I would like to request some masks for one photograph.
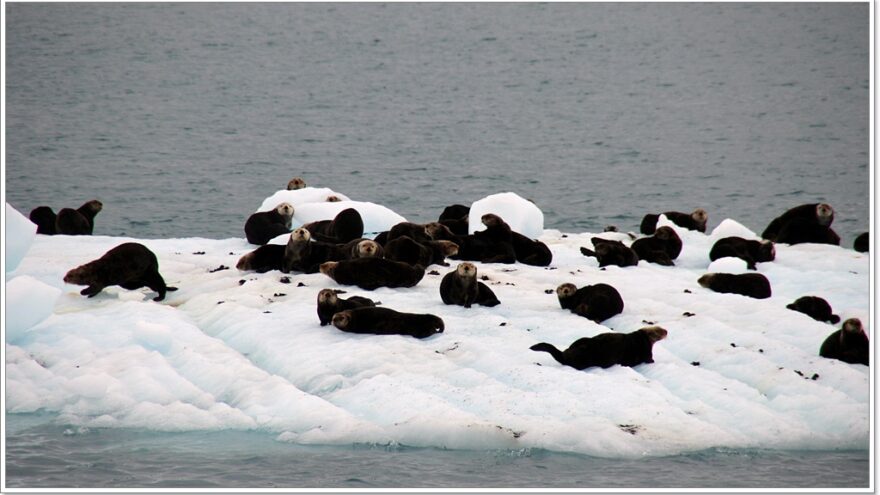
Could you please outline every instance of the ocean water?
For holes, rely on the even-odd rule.
[[[357,199],[386,205],[413,221],[433,221],[447,204],[472,202],[490,193],[511,190],[536,202],[544,210],[546,226],[567,231],[596,231],[609,224],[635,231],[644,213],[706,208],[710,227],[734,217],[758,233],[776,216],[796,204],[824,201],[836,208],[835,227],[846,245],[869,227],[869,7],[868,3],[506,4],[163,4],[12,4],[7,5],[6,128],[7,201],[25,214],[38,205],[77,206],[94,197],[105,203],[96,223],[96,234],[144,237],[242,237],[244,222],[260,201],[299,174],[311,185],[329,187]]]
[[[869,5],[865,3],[703,4],[161,4],[6,4],[6,200],[25,214],[37,205],[74,206],[96,197],[106,205],[96,220],[95,234],[147,238],[188,237],[242,237],[244,221],[266,197],[297,175],[356,199],[384,204],[413,221],[434,220],[446,204],[471,202],[491,193],[510,190],[535,201],[545,213],[545,227],[571,232],[596,231],[609,224],[634,231],[645,212],[709,210],[709,229],[730,216],[757,232],[786,208],[808,202],[827,201],[837,210],[834,226],[846,246],[869,226]],[[400,446],[305,447],[281,443],[263,432],[163,432],[80,428],[55,422],[50,415],[7,415],[7,487],[831,487],[868,487],[869,452],[711,450],[672,457],[620,460],[541,451],[451,451]]]

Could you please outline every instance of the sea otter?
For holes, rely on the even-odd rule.
[[[600,267],[612,265],[623,267],[638,265],[639,257],[634,250],[619,241],[605,239],[598,237],[592,237],[591,241],[594,247],[594,251],[584,247],[579,248],[583,255],[597,258]]]
[[[637,255],[639,259],[649,262],[667,266],[675,265],[673,261],[678,257],[682,249],[682,242],[679,236],[671,227],[663,226],[655,230],[653,236],[641,238],[636,240],[632,243],[631,248]]]
[[[493,291],[485,284],[477,280],[477,268],[471,262],[461,262],[456,269],[446,274],[441,281],[439,289],[442,301],[448,305],[458,305],[468,308],[473,304],[477,304],[490,307],[500,304]]]
[[[821,357],[836,359],[847,363],[869,365],[869,352],[870,348],[868,336],[865,332],[861,322],[858,318],[850,318],[844,322],[842,328],[830,334],[822,344],[819,353]]]
[[[176,287],[167,286],[158,270],[158,261],[154,253],[140,243],[128,242],[116,246],[97,259],[68,271],[63,279],[65,283],[88,286],[79,293],[89,297],[94,297],[106,287],[116,285],[129,290],[133,290],[143,287],[147,287],[159,294],[153,301],[162,301],[165,297],[167,291],[176,291]]]
[[[94,226],[94,217],[101,211],[103,206],[101,202],[95,199],[85,203],[76,210],[69,208],[63,208],[56,214],[55,229],[57,234],[68,235],[92,235]]]
[[[676,225],[690,230],[694,230],[705,233],[708,219],[708,215],[705,209],[698,208],[691,213],[685,213],[674,211],[670,211],[662,213],[669,220]],[[649,235],[653,235],[656,229],[656,224],[659,219],[659,214],[646,214],[640,225],[640,230],[642,234]]]
[[[641,364],[654,362],[652,352],[653,344],[667,337],[667,330],[657,326],[649,326],[630,333],[604,333],[591,337],[582,338],[573,342],[565,351],[561,351],[549,343],[541,343],[531,346],[530,350],[548,352],[558,363],[581,370],[591,367],[607,368],[616,365],[632,367]]]
[[[561,307],[595,322],[599,323],[622,312],[624,305],[622,298],[615,288],[607,284],[602,283],[586,286],[579,289],[572,283],[563,283],[557,287],[556,293]]]
[[[775,248],[772,241],[764,240],[760,241],[754,240],[747,240],[741,237],[733,236],[729,236],[718,240],[712,247],[709,254],[710,260],[713,261],[725,257],[735,257],[746,261],[748,270],[756,270],[756,262],[769,262],[775,260]]]
[[[291,229],[291,222],[294,211],[293,206],[285,202],[277,205],[275,209],[263,212],[258,212],[251,215],[247,220],[244,228],[247,239],[249,243],[257,245],[262,245],[266,244],[275,237],[282,234],[289,233]]]
[[[347,299],[339,298],[338,294],[344,292],[331,289],[323,289],[318,293],[317,300],[317,312],[321,326],[325,326],[331,323],[334,314],[341,311],[365,307],[374,307],[380,303],[374,301],[368,298],[359,296],[352,296]]]
[[[803,313],[818,321],[825,322],[829,322],[835,324],[840,321],[840,317],[834,314],[830,304],[823,298],[815,296],[802,296],[786,306],[789,309]]]
[[[334,314],[332,318],[333,325],[340,330],[353,333],[391,335],[391,334],[406,335],[421,339],[444,331],[444,321],[439,317],[432,314],[419,314],[399,312],[389,308],[375,307],[363,307],[356,309],[344,310]]]
[[[698,282],[701,286],[720,293],[729,293],[738,294],[758,299],[762,299],[771,297],[771,286],[769,281],[764,275],[757,273],[738,274],[722,273],[709,273],[699,277]]]
[[[350,260],[334,261],[326,262],[320,265],[320,272],[328,276],[338,283],[344,285],[355,285],[366,290],[373,290],[380,287],[411,287],[417,285],[424,275],[425,271],[421,265],[411,266],[407,264],[382,258],[369,257]]]

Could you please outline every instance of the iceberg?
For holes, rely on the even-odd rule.
[[[132,238],[100,236],[36,236],[14,273],[20,280],[9,294],[48,317],[28,321],[6,312],[6,413],[50,412],[66,424],[89,428],[147,428],[161,431],[256,430],[272,433],[278,441],[305,444],[348,445],[356,443],[461,449],[544,449],[614,458],[673,454],[715,448],[817,449],[868,449],[870,440],[870,368],[818,357],[820,343],[837,328],[784,307],[803,294],[825,297],[842,319],[857,317],[870,327],[870,255],[829,245],[777,245],[777,260],[757,267],[772,283],[773,297],[761,300],[709,291],[696,283],[709,270],[746,271],[738,259],[708,260],[713,241],[730,234],[753,238],[755,232],[726,218],[709,235],[674,227],[685,245],[674,266],[598,267],[597,261],[579,253],[596,233],[545,230],[536,217],[523,214],[524,222],[513,228],[548,244],[554,255],[550,267],[474,263],[502,304],[492,307],[444,306],[439,295],[440,278],[456,266],[432,265],[415,288],[366,290],[340,286],[322,274],[240,272],[234,268],[238,259],[254,248],[243,239],[136,239],[156,253],[163,278],[180,289],[155,303],[151,291],[109,287],[91,299],[79,295],[80,287],[63,284],[65,272]],[[445,321],[445,332],[423,340],[402,336],[348,334],[318,323],[316,296],[325,287],[368,297],[398,311],[436,314]],[[652,324],[666,328],[669,336],[654,346],[654,364],[579,371],[556,363],[549,354],[528,350],[537,342],[549,342],[563,349],[576,339],[610,331],[627,333]],[[624,312],[598,324],[560,308],[554,289],[565,281],[581,286],[603,282],[615,286],[625,300]],[[361,211],[366,223],[379,230],[397,218],[379,209]],[[350,204],[322,203],[312,219],[333,218],[332,208]],[[526,210],[517,202],[499,215]]]

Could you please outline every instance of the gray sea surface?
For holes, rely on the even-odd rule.
[[[434,220],[447,204],[472,202],[495,192],[513,191],[538,203],[545,215],[545,227],[569,232],[600,231],[608,224],[635,231],[643,214],[703,207],[709,211],[709,229],[731,217],[758,233],[785,209],[804,203],[829,202],[836,210],[834,226],[846,247],[869,226],[869,3],[124,3],[6,3],[5,199],[25,215],[35,206],[76,207],[94,197],[105,203],[95,222],[95,234],[144,238],[195,237],[243,237],[243,223],[262,201],[296,175],[359,200],[380,203],[417,222]],[[286,444],[265,433],[229,431],[164,433],[132,430],[84,430],[56,423],[50,415],[7,415],[7,487],[41,487],[570,487],[593,488],[705,487],[866,487],[869,483],[869,452],[711,450],[670,457],[622,460],[543,451],[453,451],[395,446],[308,447]]]
[[[538,203],[545,215],[545,226],[569,232],[600,231],[608,224],[635,231],[644,213],[707,209],[710,229],[730,217],[759,233],[775,217],[794,205],[824,201],[836,208],[835,227],[846,246],[869,226],[869,3],[390,3],[98,3],[10,3],[6,5],[6,200],[26,215],[35,206],[76,207],[95,197],[104,202],[94,233],[149,238],[184,237],[243,237],[243,223],[264,199],[296,176],[360,200],[380,203],[417,222],[433,221],[449,203],[468,204],[494,192],[513,191]]]

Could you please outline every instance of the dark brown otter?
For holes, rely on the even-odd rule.
[[[94,217],[101,211],[103,206],[101,202],[97,200],[90,200],[75,210],[70,208],[63,208],[57,213],[55,224],[55,230],[57,234],[68,235],[92,235],[94,226]]]
[[[341,291],[330,289],[323,289],[318,293],[317,300],[317,312],[321,326],[330,324],[335,313],[346,310],[367,307],[374,307],[379,303],[367,298],[359,296],[352,296],[347,299],[340,298],[338,295]]]
[[[615,288],[607,284],[602,283],[586,286],[579,289],[572,283],[564,283],[557,287],[557,296],[561,307],[595,322],[599,323],[622,312],[624,305],[622,298]]]
[[[869,365],[869,352],[870,348],[868,336],[865,332],[861,322],[858,318],[850,318],[845,321],[841,329],[836,331],[829,335],[820,347],[819,355],[822,357],[836,359],[847,363]]]
[[[152,299],[157,302],[163,300],[167,291],[176,291],[176,287],[167,286],[158,270],[158,261],[154,253],[142,244],[130,242],[121,244],[111,249],[99,258],[95,260],[68,271],[63,279],[65,283],[88,286],[79,293],[89,297],[94,297],[106,287],[116,285],[129,290],[133,290],[143,287],[147,287],[154,291],[158,292],[158,296]]]
[[[399,312],[389,308],[373,307],[364,307],[362,308],[346,310],[335,313],[332,318],[333,325],[340,330],[353,333],[389,335],[393,334],[410,336],[422,339],[444,331],[444,321],[434,314],[419,314]]]
[[[691,213],[685,213],[674,211],[670,211],[662,213],[669,220],[676,225],[680,227],[705,233],[708,219],[708,214],[705,209],[698,208]],[[655,233],[657,221],[659,220],[659,214],[646,214],[640,225],[640,233],[647,235],[651,235]]]
[[[373,290],[380,287],[413,287],[424,277],[425,269],[420,265],[411,266],[405,263],[390,260],[383,258],[370,257],[347,260],[326,262],[320,265],[320,272],[328,276],[338,283],[344,285],[355,285],[367,290]]]
[[[581,370],[591,367],[607,368],[614,365],[620,365],[630,367],[645,363],[654,363],[652,349],[654,344],[667,337],[667,330],[657,326],[650,326],[627,334],[615,333],[603,333],[595,336],[582,338],[573,342],[565,351],[561,351],[549,343],[541,343],[531,346],[530,350],[548,352],[558,363]]]
[[[763,274],[753,273],[741,274],[719,273],[709,273],[702,276],[698,279],[698,283],[702,286],[719,293],[729,293],[738,294],[758,299],[762,299],[771,297],[771,288],[769,280]]]
[[[267,211],[254,213],[247,219],[244,229],[247,239],[251,244],[260,245],[266,244],[275,237],[282,234],[289,233],[291,229],[291,222],[294,211],[293,206],[288,203],[280,203],[275,209]]]
[[[748,269],[756,270],[756,262],[769,262],[775,260],[775,248],[773,242],[766,240],[759,241],[755,240],[747,240],[741,237],[732,236],[720,239],[712,246],[709,255],[711,261],[726,257],[735,257],[746,261]]]

